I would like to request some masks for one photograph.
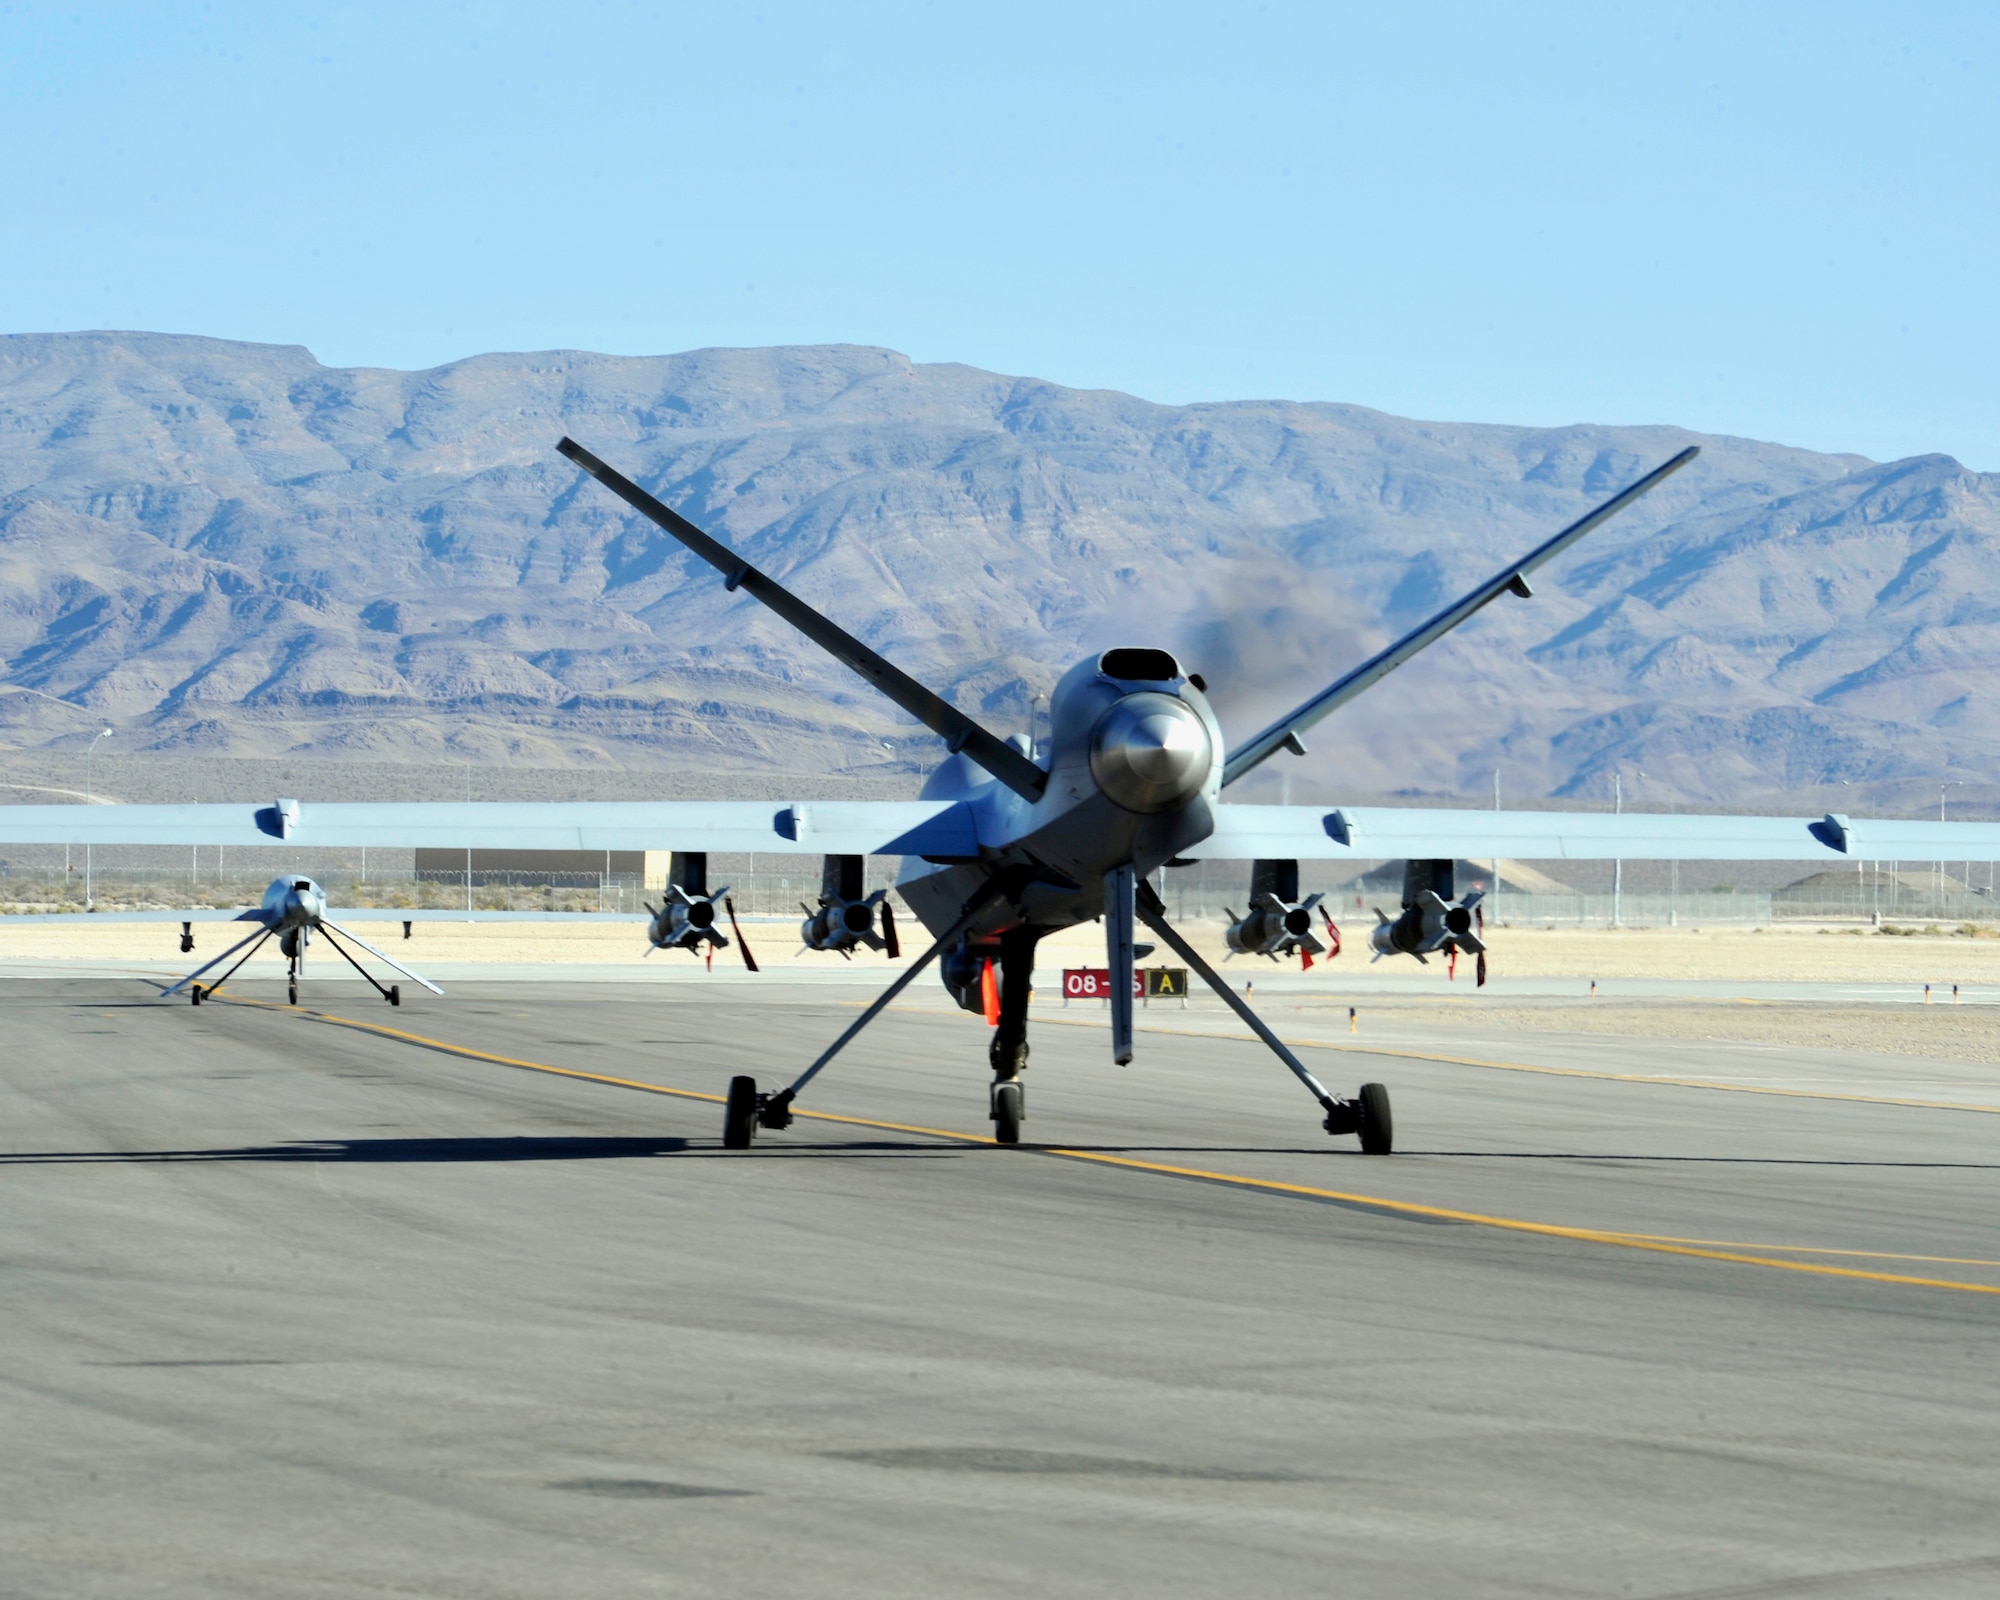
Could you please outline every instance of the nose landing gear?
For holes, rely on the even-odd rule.
[[[1000,1014],[988,1053],[994,1076],[989,1092],[989,1117],[993,1123],[996,1144],[1018,1145],[1025,1113],[1025,1085],[1020,1081],[1030,1054],[1026,1036],[1035,950],[1040,931],[1027,927],[1001,935]]]
[[[1020,1141],[1021,1126],[1025,1112],[1025,1087],[1017,1078],[996,1079],[990,1090],[990,1117],[994,1124],[994,1136],[997,1143],[1003,1145],[1017,1145]]]
[[[1025,1038],[1010,1037],[1009,1017],[1003,997],[1002,1019],[989,1051],[994,1078],[989,1090],[989,1118],[993,1122],[995,1142],[1005,1146],[1020,1143],[1021,1126],[1025,1115],[1025,1085],[1020,1081],[1030,1051]],[[1025,1031],[1025,1016],[1015,1019],[1016,1029]]]

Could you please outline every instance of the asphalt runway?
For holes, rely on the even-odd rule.
[[[41,1596],[1210,1595],[1989,1596],[2000,1580],[2000,1114],[1868,1099],[1808,1052],[1762,1051],[1746,1077],[1689,1040],[1498,1041],[1329,1041],[1306,1059],[1343,1093],[1376,1078],[1394,1090],[1399,1154],[1375,1159],[1317,1131],[1316,1108],[1260,1046],[1187,1028],[1142,1034],[1137,1064],[1117,1070],[1087,1016],[1036,1029],[1026,1147],[984,1144],[984,1027],[932,1008],[891,1012],[814,1086],[811,1117],[743,1154],[720,1150],[720,1094],[733,1071],[788,1077],[854,1016],[864,994],[837,985],[465,984],[392,1012],[357,985],[311,987],[295,1012],[272,984],[203,1008],[158,1002],[144,979],[0,982],[0,1592]],[[1952,1103],[2000,1105],[2000,1068],[1964,1067]]]

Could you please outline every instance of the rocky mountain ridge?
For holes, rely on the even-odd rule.
[[[67,748],[103,717],[131,751],[666,768],[714,773],[879,776],[935,759],[936,742],[554,454],[569,432],[959,704],[1011,732],[1077,655],[1118,638],[1169,644],[1208,676],[1238,736],[1690,441],[1702,459],[1540,577],[1533,602],[1506,601],[1321,729],[1308,760],[1270,764],[1257,790],[1482,793],[1496,767],[1509,795],[1603,795],[1622,770],[1629,799],[1726,801],[1785,787],[2000,780],[2000,723],[1983,687],[2000,647],[2000,482],[1939,455],[1886,464],[1662,427],[1524,427],[1408,421],[1353,406],[1280,402],[1169,406],[849,346],[703,351],[645,359],[567,352],[481,356],[423,373],[324,368],[304,349],[155,334],[91,333],[0,337],[0,695],[0,738],[19,748]]]

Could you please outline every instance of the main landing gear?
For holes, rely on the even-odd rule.
[[[759,1108],[756,1081],[753,1077],[740,1075],[731,1079],[725,1107],[724,1142],[726,1149],[746,1149],[750,1147],[754,1139]]]
[[[297,1006],[304,951],[309,931],[304,925],[285,928],[264,928],[246,938],[185,980],[191,1003],[198,1006],[213,998],[222,985],[246,964],[269,939],[278,937],[280,950],[287,960],[287,1003]],[[323,939],[366,980],[390,1006],[401,1007],[401,984],[382,985],[348,950],[344,941],[350,941],[394,967],[398,972],[435,991],[437,987],[395,963],[345,929],[337,939],[331,926],[323,921],[313,926]],[[245,952],[218,980],[205,986],[194,979],[226,961],[240,950]],[[164,992],[170,994],[182,986],[178,984]]]
[[[1327,1110],[1324,1128],[1331,1135],[1358,1134],[1363,1153],[1386,1155],[1393,1151],[1393,1124],[1388,1091],[1380,1082],[1361,1085],[1358,1097],[1353,1100],[1335,1100]]]
[[[1324,1111],[1323,1129],[1330,1135],[1358,1134],[1364,1154],[1387,1155],[1393,1151],[1393,1122],[1387,1088],[1379,1083],[1363,1084],[1356,1099],[1336,1099],[1295,1055],[1166,920],[1164,904],[1149,884],[1140,879],[1135,886],[1135,915],[1175,951],[1282,1061],[1316,1099]]]
[[[997,875],[987,880],[965,905],[958,920],[920,956],[789,1086],[770,1095],[758,1092],[755,1079],[744,1075],[732,1078],[725,1108],[724,1145],[732,1149],[749,1149],[758,1127],[780,1131],[792,1122],[791,1104],[808,1083],[933,961],[965,933],[989,903],[1006,891],[1006,881]],[[1018,1137],[1018,1114],[1014,1122]]]
[[[1333,1136],[1357,1135],[1364,1154],[1387,1155],[1393,1151],[1393,1120],[1388,1089],[1380,1083],[1364,1084],[1353,1099],[1337,1098],[1328,1091],[1165,919],[1164,907],[1149,885],[1128,875],[1135,913],[1204,980],[1287,1066],[1322,1106],[1324,1131]],[[964,935],[984,906],[1003,891],[991,881],[965,908],[959,920],[921,956],[790,1086],[772,1093],[761,1093],[754,1078],[742,1074],[731,1079],[724,1115],[724,1147],[749,1149],[759,1129],[781,1130],[791,1125],[793,1102],[806,1085],[932,961]],[[1025,1114],[1025,1086],[1022,1079],[1029,1055],[1026,1031],[1030,983],[1038,929],[1020,929],[1001,936],[1000,1015],[989,1053],[994,1076],[989,1091],[989,1115],[998,1145],[1018,1145]]]

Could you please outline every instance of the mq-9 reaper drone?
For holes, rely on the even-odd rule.
[[[1227,750],[1203,680],[1163,648],[1113,648],[1070,667],[1051,696],[1046,747],[994,735],[583,447],[565,437],[559,452],[721,573],[725,583],[769,607],[944,740],[951,755],[925,779],[921,797],[949,809],[958,844],[907,852],[897,888],[935,940],[815,1061],[788,1086],[765,1093],[749,1075],[732,1079],[725,1111],[725,1145],[747,1149],[759,1129],[783,1130],[803,1089],[934,959],[959,1003],[978,1010],[985,972],[998,967],[998,1017],[990,1047],[989,1113],[998,1143],[1018,1143],[1024,1114],[1029,994],[1036,944],[1052,932],[1101,917],[1106,928],[1113,1061],[1133,1058],[1135,929],[1141,923],[1197,973],[1282,1061],[1319,1103],[1329,1135],[1357,1134],[1365,1152],[1387,1154],[1394,1144],[1387,1088],[1367,1083],[1353,1099],[1331,1093],[1170,923],[1148,876],[1195,853],[1280,862],[1352,842],[1345,813],[1301,815],[1310,808],[1226,805],[1220,793],[1282,749],[1303,754],[1302,733],[1506,593],[1528,598],[1530,574],[1697,456],[1689,446],[1233,750]],[[1254,942],[1300,948],[1285,915]],[[1286,894],[1271,893],[1265,910],[1298,911],[1295,867]],[[787,814],[795,841],[811,826],[797,806]],[[859,883],[830,886],[844,907],[851,904]],[[819,919],[808,909],[807,943]]]

